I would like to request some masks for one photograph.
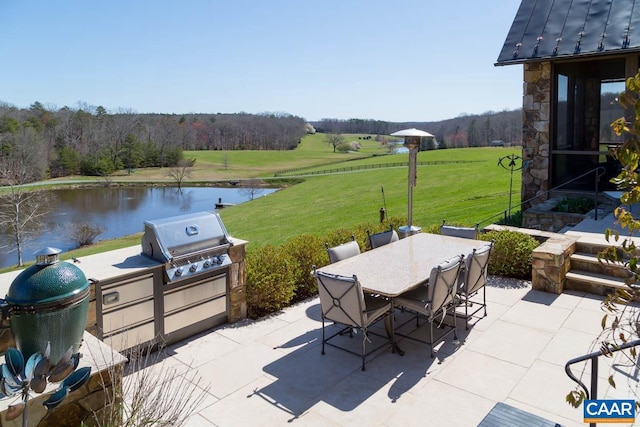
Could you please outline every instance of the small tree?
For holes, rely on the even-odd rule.
[[[43,225],[43,217],[51,211],[52,199],[49,193],[24,186],[33,180],[33,171],[27,159],[14,154],[0,158],[0,182],[8,188],[7,194],[3,196],[0,205],[0,227],[6,230],[13,239],[5,245],[5,249],[15,250],[17,254],[17,266],[23,266],[23,249],[27,242],[37,236],[38,232]]]
[[[243,187],[239,192],[249,198],[249,200],[254,200],[255,197],[263,193],[263,188],[261,188],[261,181],[257,179],[251,179],[244,182],[247,187]]]
[[[177,185],[178,189],[181,189],[182,184],[185,178],[191,177],[191,169],[196,160],[194,159],[184,159],[179,161],[177,165],[173,167],[171,167],[166,175],[174,179]]]
[[[75,242],[80,246],[84,246],[93,244],[95,238],[106,231],[105,227],[101,225],[93,223],[73,223],[71,226],[71,239]]]
[[[344,139],[343,135],[337,132],[333,133],[328,133],[325,138],[325,143],[332,146],[333,148],[333,152],[335,153],[338,146],[339,146],[345,142]]]

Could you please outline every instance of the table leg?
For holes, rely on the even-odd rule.
[[[400,356],[404,356],[404,351],[399,347],[395,339],[394,326],[394,309],[392,309],[390,315],[385,318],[384,322],[387,335],[391,340],[392,352],[398,353]]]

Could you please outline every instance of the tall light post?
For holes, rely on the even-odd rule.
[[[417,176],[416,171],[417,156],[420,146],[421,137],[434,137],[430,133],[413,128],[409,129],[404,129],[391,134],[391,136],[400,136],[404,137],[404,144],[409,150],[408,192],[408,222],[407,226],[399,227],[398,231],[401,237],[405,237],[422,232],[421,228],[413,225],[412,219],[413,203],[413,188],[416,184],[416,180]]]

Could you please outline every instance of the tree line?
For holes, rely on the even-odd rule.
[[[29,180],[75,175],[106,176],[118,170],[139,168],[177,166],[182,159],[184,150],[287,150],[296,148],[307,131],[305,119],[287,114],[250,114],[246,113],[228,114],[140,114],[124,109],[109,113],[104,107],[81,104],[76,108],[48,108],[36,101],[27,109],[20,109],[6,103],[0,103],[0,161],[4,170],[16,164],[27,165],[33,173]]]
[[[311,122],[316,131],[335,134],[364,133],[378,135],[388,135],[401,129],[414,128],[424,130],[434,135],[440,147],[459,148],[467,147],[488,146],[492,141],[500,140],[507,144],[519,145],[522,141],[522,113],[521,109],[496,112],[491,111],[478,115],[461,115],[455,118],[434,122],[391,122],[368,119],[350,119],[346,120],[326,118],[316,122]]]

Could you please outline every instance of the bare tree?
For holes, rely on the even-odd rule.
[[[42,219],[51,209],[51,198],[48,193],[34,189],[25,185],[40,177],[43,160],[38,148],[38,140],[32,130],[27,128],[18,136],[0,158],[0,181],[8,190],[0,206],[0,226],[12,236],[12,240],[6,245],[7,249],[17,251],[17,266],[23,266],[23,247],[27,241],[35,237],[42,224]]]
[[[262,181],[258,179],[251,179],[243,182],[243,188],[239,192],[249,198],[249,200],[254,200],[255,197],[263,193],[264,189],[261,187]]]
[[[335,153],[336,152],[336,148],[343,143],[344,143],[344,138],[342,134],[335,132],[337,133],[328,133],[325,138],[325,142],[333,147],[333,152]]]
[[[159,149],[160,157],[160,168],[164,167],[167,163],[166,158],[167,150],[171,147],[179,144],[180,139],[179,132],[179,123],[171,115],[163,115],[156,119],[151,128],[151,132],[153,141]]]
[[[9,233],[12,239],[6,246],[8,250],[17,252],[17,266],[23,266],[23,246],[30,240],[35,237],[42,226],[42,219],[51,209],[51,198],[45,191],[30,189],[24,185],[30,172],[27,167],[19,168],[11,168],[1,167],[0,176],[8,188],[8,193],[3,198],[0,210],[0,227]]]
[[[80,247],[93,244],[95,238],[106,231],[106,227],[100,224],[84,222],[79,223],[74,223],[70,224],[70,235],[72,240],[77,243]]]
[[[195,159],[183,159],[178,162],[178,165],[171,167],[166,175],[174,179],[177,185],[178,189],[181,189],[182,184],[185,178],[190,177],[191,173],[191,169],[194,163],[195,163]]]

